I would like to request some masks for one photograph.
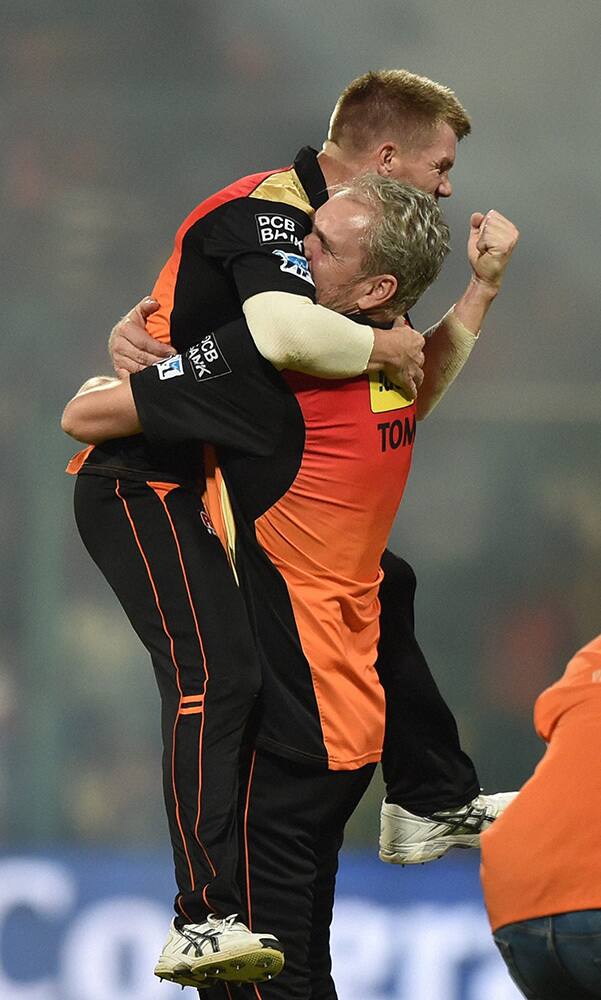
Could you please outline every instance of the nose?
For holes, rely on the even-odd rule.
[[[453,191],[452,185],[450,180],[448,176],[444,176],[446,177],[442,177],[437,189],[436,193],[437,197],[446,198],[451,196]]]
[[[308,233],[304,240],[304,253],[306,258],[310,262],[312,258],[312,249],[315,238],[313,233]]]

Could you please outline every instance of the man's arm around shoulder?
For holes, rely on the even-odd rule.
[[[121,380],[110,377],[101,376],[87,380],[66,406],[61,419],[61,429],[78,441],[89,444],[99,444],[110,439],[128,436],[140,433],[141,428],[131,389],[129,376]]]

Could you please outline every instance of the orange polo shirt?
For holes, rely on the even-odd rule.
[[[585,646],[570,662],[562,678],[540,695],[536,702],[534,717],[536,731],[549,745],[533,775],[507,810],[482,836],[482,881],[486,905],[493,930],[514,922],[577,910],[601,908],[601,635]]]

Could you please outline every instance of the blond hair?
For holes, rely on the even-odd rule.
[[[394,317],[410,309],[438,275],[450,245],[449,229],[444,221],[440,207],[432,196],[410,185],[376,174],[365,174],[330,191],[335,196],[344,196],[368,208],[369,223],[361,239],[363,254],[362,272],[356,280],[390,273],[398,280],[395,296],[387,303],[387,311]]]
[[[452,90],[427,78],[402,69],[371,71],[354,80],[345,88],[337,102],[330,121],[328,139],[340,146],[346,146],[355,151],[363,150],[379,139],[400,137],[404,146],[410,147],[426,140],[433,130],[445,123],[451,127],[459,141],[471,132],[469,116]]]

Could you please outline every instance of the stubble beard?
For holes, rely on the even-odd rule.
[[[321,295],[318,290],[317,299],[317,303],[322,306],[343,315],[355,313],[359,312],[356,302],[356,295],[354,294],[356,287],[355,283],[345,285],[326,291]]]

